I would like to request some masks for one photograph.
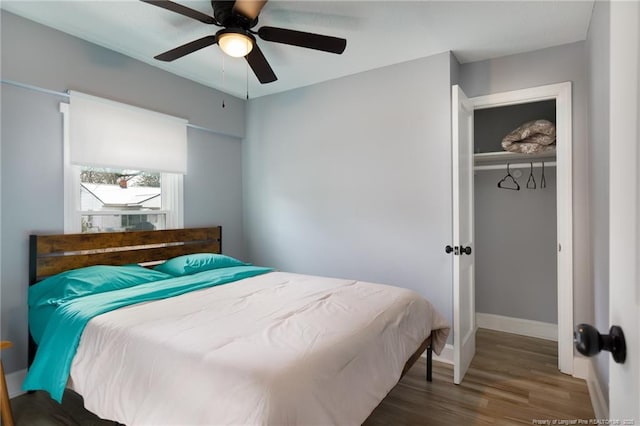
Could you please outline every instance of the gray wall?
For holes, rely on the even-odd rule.
[[[425,296],[451,321],[452,317],[452,262],[443,249],[451,240],[451,168],[450,101],[451,60],[449,52],[379,69],[283,93],[250,100],[247,111],[246,137],[243,143],[244,200],[245,234],[251,261],[289,271],[387,283],[413,289]]]
[[[591,213],[590,219],[591,239],[590,263],[593,291],[593,325],[602,332],[609,329],[609,158],[609,74],[609,2],[595,2],[587,43],[589,58],[589,179],[590,194],[589,205]],[[609,357],[601,355],[592,358],[601,388],[608,401]],[[577,319],[581,322],[589,322],[591,318],[587,316]]]
[[[193,123],[231,136],[193,129],[188,132],[188,172],[185,178],[185,226],[193,226],[219,224],[223,226],[225,254],[245,258],[242,228],[242,183],[240,138],[244,131],[244,101],[225,95],[226,109],[221,109],[223,95],[219,92],[165,72],[108,50],[34,23],[3,11],[1,15],[2,78],[57,91],[74,89],[189,119]],[[2,84],[1,185],[1,207],[2,263],[0,268],[1,338],[13,341],[16,346],[2,355],[6,373],[26,368],[27,333],[28,237],[30,233],[63,233],[62,121],[58,105],[63,98]]]
[[[14,344],[14,349],[3,351],[2,360],[7,374],[26,367],[27,339],[28,235],[32,232],[63,232],[63,201],[62,122],[58,108],[59,100],[51,96],[2,85],[1,101],[2,105],[2,127],[1,131],[2,157],[1,172],[2,224],[2,263],[0,267],[0,291],[1,297],[0,320],[2,340],[11,340]]]
[[[505,175],[505,170],[476,171],[475,176],[475,231],[476,307],[477,312],[527,319],[557,324],[556,207],[556,190],[555,167],[545,167],[546,188],[540,188],[541,168],[534,168],[533,173],[537,183],[537,189],[526,189],[526,183],[530,172],[530,168],[518,169],[523,175],[517,180],[521,187],[520,191],[500,189],[496,185]]]
[[[188,129],[188,172],[184,178],[184,223],[186,227],[209,226],[218,224],[222,226],[222,249],[225,254],[242,259],[246,257],[244,242],[242,218],[242,142],[234,137],[217,135],[197,129]]]
[[[451,85],[454,85],[459,84],[460,66],[460,64],[454,54],[450,54],[450,73]]]
[[[574,323],[592,320],[593,293],[590,286],[589,219],[589,178],[587,132],[587,106],[589,86],[587,72],[587,51],[585,42],[578,42],[561,46],[489,60],[461,65],[460,83],[467,96],[471,97],[568,81],[572,81],[573,131],[573,190],[574,306]]]

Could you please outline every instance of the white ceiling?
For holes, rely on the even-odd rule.
[[[339,55],[258,40],[261,49],[278,77],[278,81],[261,86],[243,59],[231,58],[222,54],[217,46],[208,47],[170,63],[154,60],[153,56],[198,38],[215,33],[218,28],[136,0],[48,1],[3,0],[0,5],[5,10],[111,49],[170,72],[239,97],[244,97],[248,91],[250,97],[262,96],[451,50],[461,63],[470,62],[585,40],[591,16],[593,1],[381,1],[290,1],[270,0],[261,12],[257,27],[268,25],[347,38],[347,49]],[[212,15],[211,3],[205,0],[191,1],[178,0],[179,3]]]

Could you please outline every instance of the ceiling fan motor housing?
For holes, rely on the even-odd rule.
[[[258,17],[252,20],[238,13],[233,10],[235,1],[221,0],[211,0],[214,13],[214,17],[218,23],[225,27],[238,27],[247,30],[256,26],[258,22]]]

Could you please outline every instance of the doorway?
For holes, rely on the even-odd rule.
[[[476,317],[477,327],[557,341],[557,241],[556,172],[555,143],[548,145],[526,145],[535,152],[523,153],[506,151],[502,145],[503,138],[517,128],[522,129],[525,123],[537,123],[542,130],[552,132],[556,117],[555,99],[536,102],[474,110],[474,192]],[[554,136],[543,138],[545,143],[556,142]]]
[[[453,127],[452,131],[454,190],[454,234],[453,245],[462,247],[470,245],[470,241],[460,239],[458,230],[461,226],[466,227],[474,221],[474,212],[472,207],[463,211],[457,207],[462,204],[456,201],[465,199],[473,201],[473,185],[459,185],[465,180],[469,180],[469,175],[473,176],[473,117],[475,110],[531,103],[551,100],[555,101],[556,113],[556,175],[557,293],[558,349],[558,368],[562,373],[573,374],[573,270],[572,217],[572,193],[571,82],[562,83],[500,93],[467,99],[459,86],[453,86]],[[459,330],[455,325],[469,324],[475,333],[475,320],[469,321],[468,317],[475,314],[475,303],[469,304],[469,298],[474,297],[475,286],[468,274],[461,273],[460,267],[469,268],[469,263],[473,264],[473,254],[463,262],[459,261],[460,256],[454,256],[454,372],[460,383],[475,351],[475,339],[460,339],[471,330]]]

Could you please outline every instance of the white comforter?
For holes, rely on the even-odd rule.
[[[438,354],[446,342],[449,325],[430,303],[412,291],[391,286],[278,272],[267,274],[163,300],[135,305],[100,315],[88,322],[71,369],[70,386],[84,397],[85,407],[100,416],[129,425],[237,425],[260,424],[278,425],[361,424],[398,381],[405,362],[434,329],[434,349]]]

